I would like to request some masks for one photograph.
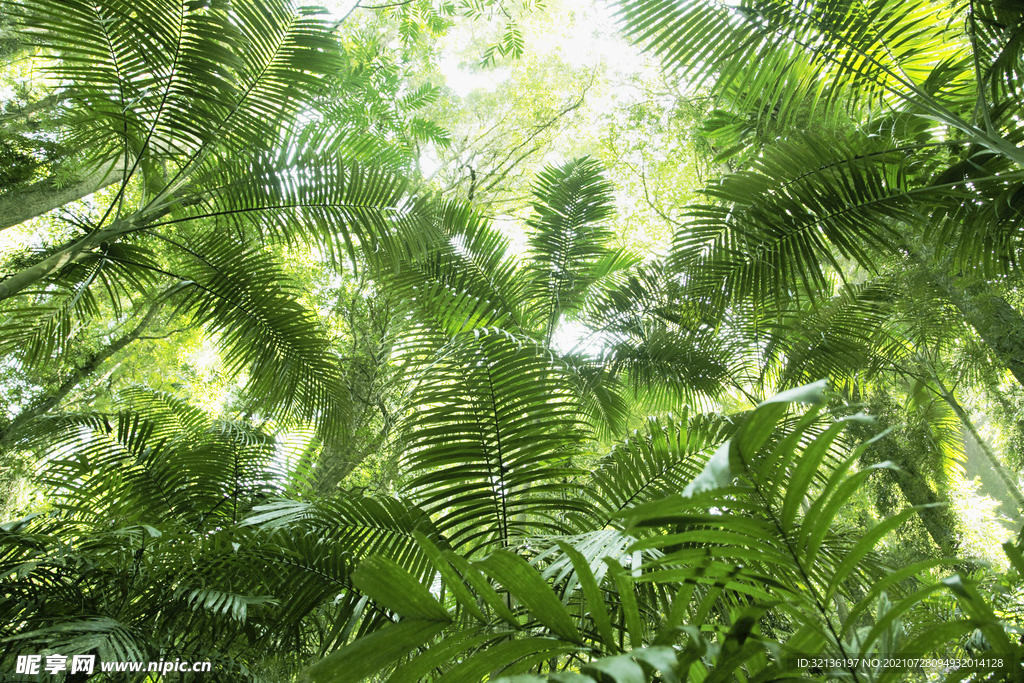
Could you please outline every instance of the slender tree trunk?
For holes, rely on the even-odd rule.
[[[904,242],[904,247],[919,267],[959,311],[964,321],[971,325],[986,344],[1020,383],[1024,387],[1024,317],[1002,297],[992,292],[986,282],[965,284],[961,277],[949,275],[935,260],[928,247]]]
[[[909,504],[918,508],[918,515],[929,536],[945,555],[956,555],[959,545],[956,533],[956,518],[947,501],[933,489],[918,466],[919,455],[904,448],[893,434],[873,445],[874,456],[873,460],[878,462],[889,460],[902,469],[904,473],[891,473],[894,481]],[[860,425],[851,425],[852,433],[861,438],[870,438],[874,431]],[[877,414],[878,427],[885,428],[890,426],[884,414]]]
[[[59,404],[77,385],[96,372],[103,363],[121,350],[141,337],[143,333],[152,323],[166,301],[161,297],[155,303],[151,304],[144,316],[133,329],[93,354],[55,389],[39,397],[28,407],[17,415],[6,428],[0,429],[0,447],[9,446],[24,427]]]
[[[107,163],[92,171],[84,174],[77,180],[61,188],[55,188],[50,180],[41,181],[20,192],[14,192],[7,196],[0,198],[0,230],[15,226],[91,194],[105,187],[121,181],[125,166],[120,159],[111,163]]]
[[[895,463],[907,474],[896,476],[897,484],[907,501],[914,506],[919,506],[918,514],[929,535],[940,549],[947,554],[955,554],[959,545],[955,531],[955,517],[946,500],[942,498],[934,491],[920,471],[917,464],[910,455],[902,452],[902,458]]]
[[[969,416],[950,391],[944,385],[938,377],[934,377],[943,400],[948,404],[979,447],[989,465],[1004,483],[1018,510],[1018,516],[1024,508],[1024,498],[1014,478],[998,458],[988,443],[977,430]]]
[[[77,240],[68,243],[41,261],[17,272],[0,282],[0,302],[44,280],[70,264],[78,262],[101,247],[104,243],[113,242],[127,235],[140,230],[145,226],[168,214],[176,207],[193,205],[200,200],[194,197],[186,201],[181,201],[165,188],[164,192],[165,200],[158,208],[153,208],[152,204],[139,211],[117,219]],[[112,173],[114,180],[121,180],[121,175]],[[176,186],[184,185],[186,181],[180,181]]]
[[[23,269],[0,282],[0,301],[11,297],[71,264],[79,261],[102,245],[132,231],[136,226],[129,220],[117,220],[106,227],[68,244],[53,254],[34,265]]]

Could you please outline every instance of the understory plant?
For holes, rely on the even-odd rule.
[[[385,612],[390,623],[355,640],[305,671],[301,680],[313,683],[355,683],[361,680],[528,683],[630,683],[700,681],[839,680],[862,681],[1021,679],[1019,629],[1007,609],[1023,568],[1019,545],[1005,544],[1014,568],[993,596],[985,594],[986,576],[955,571],[954,561],[935,559],[890,569],[879,560],[879,545],[916,511],[910,507],[863,532],[842,525],[842,510],[876,470],[896,467],[887,462],[860,469],[856,463],[873,439],[850,451],[837,444],[850,422],[870,419],[863,415],[838,419],[821,428],[824,382],[786,392],[758,405],[685,483],[618,506],[603,527],[501,548],[474,560],[416,531],[416,544],[429,561],[428,571],[416,573],[384,555],[367,557],[352,574],[352,584]],[[628,486],[644,491],[626,472],[643,467],[643,450],[626,444],[603,461],[585,489],[599,507]],[[635,436],[644,443],[685,440],[686,426],[673,436],[664,431]],[[969,659],[997,660],[979,667],[910,661]],[[797,403],[812,406],[790,416]],[[661,463],[668,470],[683,463]]]

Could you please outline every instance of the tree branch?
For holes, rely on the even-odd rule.
[[[12,192],[7,196],[0,198],[0,231],[15,226],[94,193],[103,188],[121,181],[124,168],[123,159],[117,159],[83,174],[75,181],[61,188],[54,187],[51,179],[42,180],[19,192]]]

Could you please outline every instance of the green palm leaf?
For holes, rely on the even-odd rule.
[[[838,259],[851,259],[872,272],[881,254],[902,246],[898,223],[918,224],[922,208],[940,211],[958,198],[957,184],[927,185],[919,174],[935,168],[935,160],[908,158],[903,151],[858,133],[837,151],[837,144],[802,134],[767,149],[752,169],[726,177],[720,184],[705,190],[715,202],[691,208],[692,221],[676,235],[673,258],[679,268],[695,267],[693,286],[699,294],[713,300],[751,295],[763,301],[786,291],[797,291],[813,299],[817,288],[828,286],[827,272],[842,272]]]
[[[347,581],[350,572],[360,560],[371,555],[383,557],[400,564],[420,577],[428,567],[427,559],[419,550],[414,539],[416,532],[440,542],[441,537],[433,520],[419,508],[404,500],[346,495],[335,499],[310,502],[280,499],[264,503],[253,508],[245,523],[282,536],[282,541],[294,535],[317,541],[323,553],[329,553],[336,558],[345,558],[346,571],[341,577]]]
[[[648,418],[643,432],[635,430],[632,436],[616,446],[597,465],[583,484],[587,497],[594,502],[590,514],[597,516],[585,522],[590,528],[601,529],[609,525],[618,526],[617,517],[628,509],[682,490],[703,468],[706,460],[736,428],[734,423],[720,416],[699,414],[691,415],[685,412],[677,418]]]
[[[181,269],[181,277],[187,277],[179,310],[190,314],[218,338],[229,373],[248,373],[247,393],[251,396],[253,410],[265,412],[267,417],[284,418],[288,413],[317,426],[322,438],[329,440],[344,434],[349,397],[338,359],[318,318],[299,302],[299,290],[275,258],[265,252],[236,246],[229,241],[218,244],[206,241],[186,255],[190,257]]]
[[[432,680],[472,682],[503,676],[502,681],[596,681],[769,680],[800,678],[807,674],[787,655],[811,652],[839,658],[889,655],[911,647],[940,648],[952,636],[980,626],[1002,642],[1001,622],[972,585],[958,576],[939,583],[924,574],[946,561],[922,562],[889,576],[873,556],[877,542],[915,512],[909,508],[860,535],[845,530],[836,518],[871,474],[892,465],[857,466],[873,439],[836,461],[833,446],[855,416],[818,430],[824,382],[791,390],[758,405],[703,464],[677,474],[665,464],[686,462],[720,442],[724,423],[699,416],[688,420],[687,429],[657,430],[650,438],[616,449],[597,472],[591,492],[599,518],[614,508],[613,526],[624,520],[625,532],[637,534],[628,568],[623,565],[619,548],[604,557],[607,572],[596,574],[591,554],[592,534],[558,540],[567,568],[546,561],[555,555],[544,551],[531,562],[501,549],[476,562],[437,548],[423,536],[417,538],[442,580],[417,579],[392,562],[375,559],[355,581],[390,608],[399,621],[357,640],[307,670],[305,681],[355,683],[375,675],[390,682]],[[927,617],[911,625],[897,621],[931,595],[948,589],[971,617],[947,628]],[[817,406],[792,419],[785,418],[795,402]],[[831,607],[833,600],[852,600],[849,618]],[[878,610],[871,628],[859,628],[868,610]],[[536,666],[545,661],[550,676],[535,676]],[[885,595],[891,591],[902,599],[894,605]],[[394,596],[388,586],[407,586]],[[659,462],[645,470],[649,455]],[[837,673],[853,677],[852,666]]]
[[[560,320],[582,308],[592,285],[635,263],[635,259],[626,253],[610,248],[614,234],[602,224],[612,216],[612,186],[604,178],[596,161],[584,157],[559,167],[547,167],[538,176],[533,192],[536,201],[532,204],[534,215],[527,221],[530,231],[528,239],[530,283],[526,290],[536,317],[533,325],[548,346]]]
[[[244,234],[252,234],[254,226],[262,236],[287,243],[305,243],[323,251],[335,263],[344,252],[354,261],[356,247],[361,245],[369,258],[382,247],[386,256],[398,259],[430,242],[434,224],[443,220],[444,210],[429,199],[410,199],[405,181],[398,176],[370,165],[359,165],[335,153],[317,153],[311,146],[285,154],[237,155],[199,170],[194,174],[191,185],[175,195],[171,215],[147,223],[148,229],[212,219],[225,228],[232,227]]]
[[[44,460],[41,481],[53,490],[54,504],[88,522],[113,519],[122,524],[140,523],[164,517],[199,527],[227,519],[237,521],[253,502],[272,494],[279,487],[272,480],[278,469],[273,463],[276,445],[271,437],[251,431],[241,440],[239,429],[228,430],[191,411],[185,411],[171,399],[162,402],[180,415],[178,425],[157,413],[124,412],[115,416],[87,415],[41,419],[32,431],[46,439],[50,455]],[[134,391],[136,399],[142,390]]]
[[[438,526],[456,548],[473,550],[514,545],[520,537],[539,530],[562,532],[562,514],[578,506],[564,482],[577,471],[571,467],[571,457],[583,436],[570,382],[559,365],[532,344],[497,330],[479,330],[461,335],[434,360],[413,397],[417,406],[407,424],[408,441],[402,460],[410,476],[407,492],[423,509],[438,519]]]
[[[685,69],[698,85],[713,80],[718,93],[770,93],[763,105],[776,110],[775,115],[788,119],[793,108],[817,101],[832,105],[879,107],[909,101],[924,112],[972,134],[986,135],[958,116],[974,104],[969,42],[964,35],[953,37],[943,28],[953,15],[949,7],[922,0],[910,4],[888,0],[859,1],[837,0],[807,6],[785,0],[746,0],[736,5],[705,1],[677,3],[660,0],[624,1],[622,14],[628,34],[659,56],[669,69]],[[929,79],[936,72],[950,72],[956,76],[944,84],[939,94]],[[997,148],[1000,143],[995,139],[987,141]]]
[[[174,158],[180,169],[178,178],[214,150],[258,149],[279,138],[282,123],[299,111],[306,93],[316,85],[320,75],[337,66],[337,47],[325,18],[297,10],[287,1],[236,2],[207,7],[160,0],[148,0],[143,7],[118,0],[97,3],[37,1],[21,4],[19,13],[37,45],[55,54],[54,75],[71,83],[66,99],[72,103],[70,127],[74,128],[81,147],[93,150],[93,156],[125,155],[130,161],[128,176],[137,169],[154,173],[156,158]],[[91,113],[89,120],[77,114],[79,106]]]
[[[8,301],[0,310],[0,352],[16,356],[31,369],[68,357],[74,342],[88,321],[100,314],[103,302],[111,305],[115,316],[120,316],[127,303],[151,292],[156,279],[152,269],[157,266],[155,255],[147,248],[129,244],[106,244],[104,248],[61,270],[46,289],[25,291],[22,300]]]
[[[412,355],[423,356],[439,349],[457,335],[474,329],[498,326],[519,333],[525,333],[521,272],[508,250],[508,240],[487,221],[466,206],[448,202],[442,207],[434,226],[435,233],[419,254],[413,253],[385,276],[392,291],[402,299],[410,311],[410,322],[401,335],[398,356],[402,357],[406,348]]]

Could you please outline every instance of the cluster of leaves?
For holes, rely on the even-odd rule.
[[[13,354],[25,372],[62,375],[54,386],[76,376],[67,365],[94,366],[90,358],[74,358],[96,321],[114,319],[118,325],[153,324],[147,312],[159,307],[164,325],[199,326],[216,341],[229,374],[247,379],[248,410],[266,419],[314,422],[324,443],[336,442],[345,431],[349,401],[338,362],[323,323],[271,243],[311,248],[335,265],[364,245],[370,259],[384,245],[391,254],[400,233],[428,229],[437,212],[430,200],[413,197],[395,171],[409,166],[410,145],[394,144],[396,134],[443,144],[444,132],[411,115],[437,95],[429,85],[377,112],[387,94],[365,79],[372,70],[341,50],[326,17],[283,1],[199,4],[155,3],[146,9],[113,0],[102,3],[22,3],[11,13],[58,83],[51,135],[69,148],[89,152],[75,162],[117,188],[101,198],[103,207],[38,240],[43,243],[7,260],[0,288],[0,326],[4,352]],[[368,107],[378,128],[351,115],[362,105]],[[349,89],[341,111],[325,93]],[[109,327],[99,335],[109,342]],[[20,406],[27,415],[36,406]]]
[[[801,676],[797,654],[815,653],[838,659],[882,659],[932,651],[955,657],[975,634],[1008,659],[995,675],[1013,677],[1020,647],[972,581],[958,575],[937,582],[932,571],[946,562],[931,560],[889,571],[875,562],[877,544],[914,511],[907,508],[865,534],[836,527],[836,515],[873,472],[892,463],[857,470],[855,463],[870,442],[840,457],[832,446],[850,418],[816,431],[818,407],[785,426],[780,422],[792,402],[822,402],[822,383],[780,396],[759,406],[737,427],[710,437],[709,446],[731,433],[698,474],[673,446],[700,433],[684,429],[648,433],[650,448],[669,436],[668,458],[685,467],[670,481],[649,480],[622,501],[654,459],[646,448],[615,450],[584,487],[588,504],[615,510],[605,520],[629,540],[595,549],[599,527],[583,534],[553,537],[549,549],[494,550],[478,561],[439,547],[420,533],[415,536],[433,571],[418,577],[384,556],[365,559],[352,577],[356,587],[389,612],[395,622],[352,642],[306,671],[302,679],[319,683],[355,683],[375,675],[381,680],[512,681],[594,682],[599,681],[773,680]],[[929,595],[949,591],[962,616],[937,623],[922,617]],[[901,680],[906,670],[850,666],[830,673],[851,680]],[[653,493],[646,487],[654,483],[671,485]],[[1020,554],[1013,544],[1006,544],[1011,558]],[[548,677],[528,673],[549,669]]]
[[[531,392],[550,394],[535,352],[500,337],[480,340],[488,360],[459,367],[485,366],[499,380],[483,388],[470,377],[449,382],[471,396],[451,396],[440,419],[426,406],[417,423],[412,467],[462,455],[447,465],[420,469],[404,499],[376,499],[356,495],[302,500],[309,442],[290,447],[237,423],[217,423],[172,397],[139,391],[124,397],[134,408],[114,416],[67,416],[51,420],[34,438],[51,442],[43,471],[53,493],[53,512],[3,526],[6,643],[10,658],[27,651],[98,654],[101,660],[210,659],[218,664],[216,679],[292,674],[310,658],[326,657],[301,675],[310,681],[413,680],[532,680],[547,667],[552,681],[718,680],[800,675],[795,654],[877,658],[925,653],[959,656],[977,642],[1000,656],[1021,657],[1006,617],[1017,609],[1013,575],[995,607],[980,596],[975,578],[958,575],[939,581],[936,572],[955,560],[930,560],[892,570],[878,563],[877,544],[916,511],[906,508],[866,532],[844,527],[837,519],[871,474],[894,465],[856,466],[871,441],[848,453],[840,434],[864,416],[821,423],[824,382],[781,395],[734,419],[698,414],[650,424],[610,452],[587,477],[557,479],[537,458],[555,458],[574,425],[558,423],[559,403],[512,411]],[[473,407],[483,394],[496,397],[496,426],[479,453],[444,438],[449,411]],[[961,616],[935,621],[927,597],[947,591]],[[903,672],[883,668],[833,673],[868,680],[896,680]],[[507,459],[488,471],[495,457],[485,446],[498,438]],[[786,417],[792,403],[816,403],[809,412]],[[475,483],[466,480],[466,468],[482,468]],[[1020,565],[1019,549],[1008,543],[1010,560]],[[267,659],[265,651],[289,652]]]
[[[879,551],[886,535],[931,507],[901,509],[867,530],[847,526],[842,515],[875,471],[932,484],[959,422],[973,429],[945,380],[950,326],[895,318],[912,287],[893,273],[911,266],[1024,384],[1020,315],[989,289],[994,278],[1015,274],[1020,232],[1020,14],[1000,3],[840,2],[626,0],[626,30],[725,103],[713,123],[736,163],[687,214],[669,259],[646,261],[615,243],[612,188],[591,158],[546,168],[534,182],[525,253],[517,259],[503,234],[469,207],[411,192],[401,176],[421,144],[447,145],[445,132],[417,114],[439,94],[430,84],[405,92],[395,64],[371,35],[340,46],[326,17],[279,0],[198,3],[25,0],[14,15],[51,63],[62,96],[56,126],[89,166],[120,177],[100,212],[72,226],[69,240],[23,256],[0,286],[0,348],[34,370],[70,358],[84,323],[164,307],[215,337],[230,374],[248,377],[248,414],[292,437],[272,437],[246,420],[217,420],[171,396],[140,389],[122,392],[120,410],[46,417],[60,391],[1,434],[0,444],[38,451],[51,510],[0,528],[1,636],[8,658],[34,652],[93,653],[106,660],[214,659],[216,680],[303,679],[318,683],[375,680],[615,682],[765,680],[807,677],[793,655],[860,657],[993,652],[1019,667],[1021,545],[1004,547],[1013,569],[986,598],[979,575],[949,572],[942,558],[889,569]],[[398,497],[339,491],[314,452],[344,453],[354,383],[297,278],[270,243],[308,249],[329,265],[363,261],[397,309],[385,335],[404,394],[397,443]],[[908,382],[908,400],[923,418],[914,444],[936,443],[925,474],[873,456],[871,441],[852,449],[843,431],[865,430],[863,416],[823,421],[823,382],[758,402],[780,388],[828,375],[854,396],[893,374]],[[454,14],[506,13],[502,3],[411,3],[394,5],[405,41],[440,31]],[[744,393],[756,409],[730,418],[684,410],[678,417],[638,417],[722,397],[729,388]],[[825,674],[848,680],[897,680],[905,671],[847,666]],[[588,471],[581,467],[595,435],[610,440],[639,426]],[[523,40],[511,19],[489,57],[519,54]],[[574,327],[585,340],[567,351],[559,337]],[[1020,675],[1011,666],[986,674],[991,681]],[[295,436],[311,424],[316,438]]]
[[[705,185],[701,202],[680,209],[668,270],[686,282],[682,295],[701,301],[729,331],[761,341],[759,373],[744,380],[759,396],[827,375],[851,397],[898,394],[915,421],[928,413],[915,444],[923,462],[913,503],[942,499],[923,480],[936,473],[962,431],[985,451],[988,467],[1006,473],[961,404],[968,385],[998,386],[1007,369],[1019,385],[1024,382],[1021,347],[1024,320],[1017,310],[1023,157],[1019,96],[1024,29],[1019,12],[1000,2],[941,3],[846,0],[807,4],[787,0],[695,1],[623,0],[620,14],[626,33],[659,58],[680,89],[702,88],[715,106],[704,127],[706,136],[721,146],[722,177]],[[1011,508],[1024,500],[1010,481]]]
[[[398,20],[398,31],[405,48],[439,37],[449,30],[457,17],[464,17],[488,23],[499,32],[499,38],[484,49],[479,61],[479,66],[484,67],[494,66],[501,58],[516,59],[523,55],[525,46],[524,37],[519,23],[523,16],[544,5],[536,0],[445,0],[437,4],[431,0],[410,0],[405,2],[366,7],[370,9],[381,9],[383,14],[396,16]]]
[[[960,3],[832,2],[808,6],[786,0],[752,0],[734,4],[703,1],[630,0],[621,4],[626,31],[662,59],[665,66],[693,86],[707,85],[722,109],[710,123],[710,133],[734,144],[721,156],[732,164],[731,172],[705,188],[706,202],[688,208],[676,237],[671,261],[693,280],[693,293],[721,306],[752,298],[782,308],[786,298],[821,300],[838,278],[852,295],[851,277],[862,282],[865,274],[884,286],[892,273],[911,268],[924,270],[1007,365],[1012,352],[971,316],[971,297],[1015,268],[1019,244],[1021,170],[1019,100],[1014,96],[1021,79],[1021,18],[997,2]],[[772,130],[760,135],[740,132],[751,118],[770,120]],[[851,263],[862,271],[851,275]]]

